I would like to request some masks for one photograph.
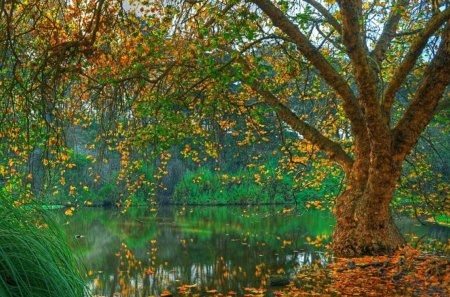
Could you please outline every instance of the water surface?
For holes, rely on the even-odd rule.
[[[323,245],[327,243],[334,224],[334,218],[327,212],[310,210],[306,211],[287,211],[281,207],[254,207],[250,208],[232,207],[164,207],[153,213],[145,208],[133,208],[123,214],[113,209],[91,208],[78,210],[73,217],[65,217],[61,212],[60,221],[70,220],[65,228],[69,236],[74,239],[73,247],[80,255],[90,277],[90,287],[95,295],[113,296],[115,292],[121,292],[123,296],[139,296],[158,295],[166,289],[175,294],[181,290],[190,290],[204,295],[215,290],[224,294],[236,292],[239,297],[249,292],[249,288],[270,288],[268,278],[276,274],[292,277],[298,269],[307,265],[324,265],[331,259]],[[447,228],[438,228],[431,226],[419,226],[412,220],[403,219],[398,221],[403,233],[436,238],[444,241],[448,240],[449,233]],[[75,239],[76,235],[81,235],[80,239]]]

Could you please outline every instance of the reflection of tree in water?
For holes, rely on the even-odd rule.
[[[192,290],[201,290],[216,289],[224,294],[231,290],[243,296],[245,287],[258,287],[267,285],[268,276],[276,274],[295,275],[299,270],[314,269],[318,263],[324,264],[329,260],[324,249],[313,244],[316,237],[330,234],[333,220],[329,215],[319,212],[310,211],[302,215],[288,214],[273,215],[280,211],[276,208],[266,209],[224,208],[210,207],[208,208],[160,208],[157,214],[151,213],[144,209],[133,209],[122,216],[116,212],[100,209],[79,210],[66,227],[67,232],[72,238],[74,234],[81,234],[86,236],[76,241],[74,248],[81,252],[85,265],[92,275],[91,285],[94,294],[113,296],[114,292],[126,291],[125,296],[145,296],[158,294],[165,289],[176,292],[178,287],[186,284],[197,285]],[[421,228],[421,232],[432,234],[432,230]],[[307,238],[311,238],[311,244],[307,244]],[[127,244],[125,249],[121,243]],[[68,219],[63,217],[62,222]]]
[[[211,224],[209,219],[207,224],[211,231],[206,231],[198,225],[198,219],[193,226],[179,225],[170,220],[158,218],[158,231],[155,244],[148,244],[146,249],[147,257],[139,257],[143,264],[136,269],[125,269],[126,273],[120,273],[124,268],[120,261],[116,261],[118,266],[114,268],[116,272],[111,281],[106,278],[100,282],[105,286],[110,286],[109,291],[104,287],[96,293],[104,293],[124,290],[128,295],[137,290],[142,294],[154,294],[159,293],[164,289],[174,290],[183,284],[197,284],[197,289],[203,291],[215,289],[225,293],[232,290],[242,295],[245,287],[259,287],[267,285],[267,278],[272,274],[293,274],[295,267],[313,263],[317,257],[312,248],[303,245],[303,237],[309,234],[305,228],[301,228],[286,234],[255,233],[247,228],[236,228],[236,222],[231,226],[229,233],[221,233],[227,230],[220,229],[219,233]],[[128,261],[124,267],[135,267],[137,260],[132,256],[124,259]],[[124,261],[123,255],[127,251],[123,251],[120,255]],[[142,251],[136,250],[141,255]]]
[[[187,261],[179,261],[176,266],[167,266],[157,261],[157,265],[154,269],[143,267],[140,269],[129,269],[121,270],[125,267],[120,266],[120,261],[116,261],[116,270],[111,276],[104,273],[97,275],[96,285],[92,287],[97,294],[108,294],[112,296],[114,292],[121,292],[126,296],[133,296],[138,293],[143,296],[159,293],[165,289],[175,292],[180,285],[187,284],[196,284],[196,290],[204,291],[211,289],[216,289],[221,292],[236,291],[242,296],[245,287],[265,287],[267,284],[267,279],[272,272],[276,273],[278,269],[270,269],[271,265],[263,259],[253,267],[254,262],[249,261],[241,263],[242,265],[233,266],[232,261],[227,261],[227,256],[220,256],[216,255],[216,260],[210,264],[194,263]],[[294,256],[280,256],[274,257],[277,262],[277,267],[282,267],[291,263],[301,266],[306,264],[311,265],[320,259],[320,263],[325,263],[328,259],[317,253],[312,253],[304,252]]]

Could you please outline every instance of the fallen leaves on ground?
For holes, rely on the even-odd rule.
[[[305,268],[305,271],[297,275],[295,280],[290,286],[283,290],[274,291],[275,296],[324,296],[450,296],[450,262],[449,257],[426,254],[416,249],[406,248],[391,256],[367,257],[348,259],[339,259],[325,268]]]

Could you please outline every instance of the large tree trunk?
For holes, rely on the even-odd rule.
[[[350,189],[341,194],[338,201],[352,201],[356,201],[357,206],[354,211],[349,207],[342,204],[337,213],[337,223],[333,235],[333,243],[332,248],[335,256],[342,257],[356,257],[368,255],[379,255],[390,254],[405,243],[404,239],[395,224],[388,207],[377,206],[368,213],[363,207],[358,207],[361,203],[357,202],[370,199],[366,193],[359,193]]]
[[[332,248],[335,255],[339,257],[354,257],[368,255],[375,255],[390,254],[405,243],[404,239],[396,226],[389,209],[389,205],[392,200],[397,181],[401,171],[401,167],[395,164],[391,158],[384,160],[381,167],[383,170],[372,168],[371,167],[368,155],[355,163],[351,172],[348,173],[348,185],[345,190],[337,199],[335,212],[336,212],[337,223],[334,231]]]

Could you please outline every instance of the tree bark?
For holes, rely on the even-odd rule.
[[[353,257],[367,255],[377,255],[390,254],[406,242],[397,228],[390,212],[389,205],[393,197],[397,181],[401,173],[401,166],[391,158],[387,158],[383,161],[371,163],[367,157],[355,161],[352,171],[347,176],[348,184],[344,192],[337,198],[335,211],[337,222],[333,235],[332,250],[337,257]],[[361,151],[366,150],[362,147]]]
[[[352,212],[351,208],[343,207],[337,215],[337,224],[333,233],[333,240],[332,249],[336,257],[358,257],[366,255],[380,255],[391,254],[401,246],[405,244],[405,240],[399,231],[389,211],[389,208],[385,208],[378,214],[376,219],[373,215],[367,215],[363,207],[357,207]],[[366,193],[362,193],[352,190],[347,190],[338,198],[338,204],[342,205],[350,200],[352,204],[361,205],[357,202],[372,199]]]

